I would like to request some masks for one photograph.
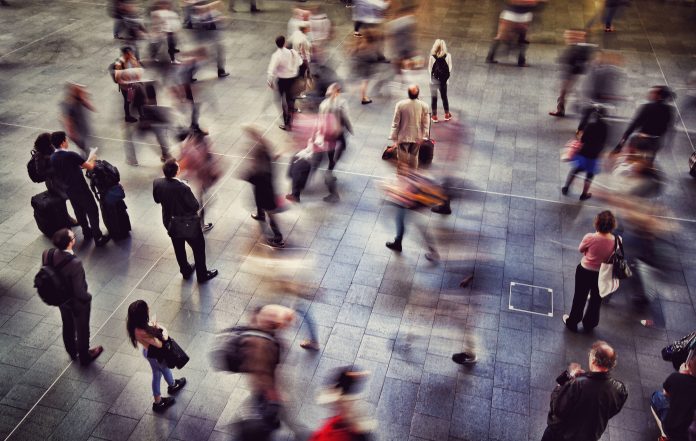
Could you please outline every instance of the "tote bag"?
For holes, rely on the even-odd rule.
[[[628,269],[627,265],[625,263],[623,249],[621,240],[619,236],[615,236],[614,251],[606,262],[601,263],[598,280],[599,294],[603,298],[616,291],[619,287],[620,278],[625,278],[629,276],[624,273],[616,270],[616,267]]]

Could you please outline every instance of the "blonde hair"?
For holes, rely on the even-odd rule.
[[[445,41],[441,39],[436,39],[431,50],[431,55],[433,55],[439,58],[447,55],[447,47]]]

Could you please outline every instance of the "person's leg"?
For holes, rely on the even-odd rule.
[[[651,325],[661,329],[665,327],[665,320],[658,297],[657,284],[656,282],[659,277],[660,271],[656,268],[641,260],[636,260],[634,278],[640,287],[637,294],[633,298],[639,298],[648,302],[648,308],[650,312]]]
[[[440,82],[439,89],[443,105],[444,111],[446,115],[449,114],[449,104],[447,92],[447,81],[442,81],[444,82]]]
[[[176,42],[175,35],[173,32],[169,32],[166,37],[168,48],[168,52],[170,59],[171,63],[175,61],[176,46]]]
[[[335,148],[326,151],[329,164],[328,166],[328,170],[331,171],[335,168],[336,163],[335,156]]]
[[[277,81],[277,87],[280,99],[281,106],[283,117],[284,124],[286,127],[290,125],[290,111],[291,111],[289,95],[290,95],[290,86],[289,79],[279,78]]]
[[[130,103],[128,100],[128,91],[123,89],[121,89],[121,93],[123,97],[123,102],[124,102],[123,106],[124,108],[125,116],[127,119],[132,118],[130,111]]]
[[[126,159],[126,163],[130,165],[138,165],[134,142],[133,141],[134,133],[136,129],[132,126],[126,126],[124,132],[125,136],[124,145],[124,150]]]
[[[161,149],[161,159],[164,161],[172,157],[171,156],[168,145],[167,133],[166,128],[156,124],[151,126],[151,128],[156,137]]]
[[[166,366],[166,364],[162,362],[157,362],[160,371],[166,382],[168,386],[174,386],[175,384],[175,380],[173,376],[173,374],[170,368]]]
[[[590,297],[586,312],[582,320],[584,329],[586,331],[590,331],[598,325],[600,317],[600,310],[602,299],[599,294],[598,279],[599,273],[594,271],[588,271],[588,282],[590,285]]]
[[[217,56],[217,65],[218,75],[225,73],[225,50],[224,45],[220,38],[215,38],[215,44]]]
[[[585,269],[579,264],[576,269],[575,278],[575,290],[573,298],[571,310],[568,318],[566,322],[566,326],[573,330],[577,328],[577,324],[582,320],[587,299],[587,295],[590,290],[590,285],[588,280],[589,274],[588,276],[589,271]]]
[[[187,239],[186,241],[192,249],[194,257],[195,267],[197,277],[200,281],[206,278],[207,272],[206,259],[205,244],[205,240],[201,231],[198,236],[193,239]]]
[[[152,372],[152,381],[151,385],[152,391],[153,396],[156,403],[161,400],[161,384],[162,372],[160,368],[159,364],[157,360],[153,358],[148,358],[146,355],[146,358],[150,365]],[[147,353],[144,351],[144,355]]]
[[[75,324],[75,328],[77,340],[77,349],[78,355],[82,364],[87,364],[92,361],[89,352],[90,326],[89,328],[90,313],[91,305],[87,305],[80,305],[79,307],[73,308],[73,315]]]
[[[562,192],[564,195],[568,193],[569,188],[576,176],[581,170],[581,168],[579,167],[575,167],[568,173],[564,187],[562,188]]]
[[[71,359],[75,359],[78,355],[77,351],[75,325],[71,308],[66,305],[59,306],[62,322],[62,331],[64,346]]]
[[[617,7],[606,6],[605,11],[605,30],[609,30],[612,29],[612,24],[614,17],[616,13]]]
[[[397,209],[395,221],[396,221],[396,233],[395,242],[401,243],[405,232],[405,228],[406,208],[398,205]]]
[[[102,233],[100,229],[99,216],[99,210],[93,195],[90,193],[88,193],[83,195],[84,200],[83,205],[85,208],[89,222],[92,235],[95,240],[102,237]]]
[[[74,197],[69,197],[76,218],[81,227],[84,239],[92,239],[92,234],[85,209],[81,199],[73,196]]]
[[[278,242],[283,240],[283,236],[275,220],[275,218],[273,214],[269,212],[266,211],[266,213],[271,231],[273,232],[274,237],[273,239]]]
[[[180,273],[185,277],[189,276],[191,271],[190,265],[188,261],[185,246],[185,240],[177,238],[171,238],[173,246],[176,259],[180,269]],[[195,262],[196,266],[198,266],[198,262]]]
[[[518,66],[522,67],[526,66],[526,51],[529,43],[526,39],[526,26],[521,25],[518,29],[518,41],[519,49],[518,62]]]
[[[593,173],[589,172],[587,172],[583,188],[583,191],[581,197],[585,197],[586,199],[590,195],[589,191],[594,175]]]
[[[492,42],[487,55],[486,60],[487,63],[498,63],[495,59],[495,57],[500,41],[496,39],[495,38]]]
[[[438,99],[437,98],[438,86],[437,81],[433,79],[430,83],[431,103],[431,108],[432,116],[437,117],[437,103]]]

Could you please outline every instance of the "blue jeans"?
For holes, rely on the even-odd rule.
[[[605,10],[605,26],[606,28],[610,28],[612,24],[614,18],[619,8],[618,6],[615,6],[611,7],[606,7]]]
[[[653,393],[650,400],[651,406],[655,411],[661,422],[664,423],[666,417],[669,410],[669,400],[664,394],[662,390],[660,390]]]
[[[147,358],[147,349],[143,349],[143,354],[148,361],[151,367],[153,375],[152,384],[152,388],[153,396],[157,397],[161,395],[161,391],[160,386],[162,376],[164,376],[165,380],[169,386],[174,386],[175,382],[173,375],[170,369],[164,364],[153,358]]]

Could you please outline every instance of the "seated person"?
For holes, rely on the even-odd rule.
[[[669,441],[689,441],[689,427],[692,423],[696,406],[696,356],[692,356],[682,367],[679,372],[672,373],[663,384],[663,390],[654,392],[651,398],[651,407],[660,420],[664,432],[667,436]]]

